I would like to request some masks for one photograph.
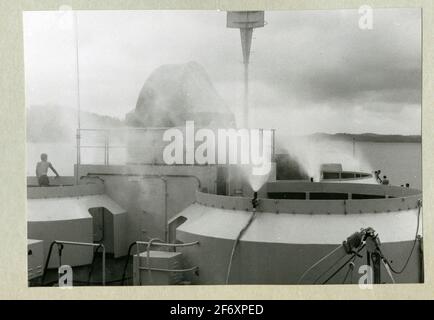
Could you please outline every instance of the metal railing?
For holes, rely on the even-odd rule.
[[[129,147],[125,144],[115,144],[111,143],[111,137],[113,133],[120,133],[126,130],[131,130],[131,128],[126,129],[116,128],[112,128],[110,129],[78,129],[77,134],[80,140],[77,144],[77,154],[78,164],[82,164],[82,153],[83,149],[103,149],[104,153],[104,165],[110,165],[110,149],[126,149]],[[86,137],[86,133],[97,133],[98,136],[96,140],[101,140],[96,144],[88,144],[82,145],[82,139]]]
[[[112,150],[124,150],[125,153],[131,150],[129,149],[138,149],[142,147],[147,150],[150,150],[158,146],[150,142],[152,136],[157,137],[162,141],[162,136],[165,131],[172,128],[170,127],[136,127],[126,127],[124,128],[110,128],[106,129],[86,128],[77,129],[77,144],[76,148],[77,154],[77,164],[95,164],[95,157],[91,157],[94,159],[89,163],[83,162],[83,152],[86,150],[103,150],[103,165],[109,165],[112,161]],[[145,146],[140,146],[134,145],[134,148],[129,148],[129,143],[134,142],[131,137],[135,138],[140,137],[148,139],[149,145]],[[262,133],[265,130],[270,130],[272,133],[272,159],[275,159],[275,129],[259,129]],[[140,162],[144,163],[155,164],[155,161],[140,159]],[[124,159],[120,164],[125,164],[132,161]],[[186,128],[176,127],[182,131]],[[86,144],[85,140],[90,139],[91,141]],[[94,135],[93,139],[88,138],[90,135]],[[199,127],[194,129],[197,130],[202,129]],[[150,135],[145,134],[150,132]]]
[[[141,285],[141,271],[145,270],[148,271],[149,280],[152,285],[153,281],[152,276],[152,271],[169,272],[173,272],[180,273],[198,270],[198,266],[194,266],[190,268],[182,269],[177,269],[155,268],[150,267],[150,249],[152,245],[158,246],[169,247],[183,247],[197,245],[200,243],[198,241],[189,243],[176,244],[172,244],[163,242],[159,239],[152,239],[146,242],[142,241],[136,241],[136,252],[138,259],[138,266],[139,274],[138,278],[139,282],[139,285]],[[146,266],[141,266],[140,252],[139,245],[147,245]],[[161,242],[155,242],[159,240]]]
[[[159,239],[154,238],[148,241],[136,241],[130,244],[127,255],[127,259],[124,268],[122,279],[122,284],[123,286],[126,277],[126,273],[132,248],[136,245],[136,254],[138,258],[139,284],[141,284],[141,277],[140,273],[142,270],[146,270],[149,272],[153,271],[168,272],[175,272],[180,273],[198,270],[199,268],[198,266],[194,266],[189,268],[181,269],[150,268],[150,250],[151,246],[169,247],[173,248],[184,247],[199,245],[199,241],[197,241],[186,243],[168,243],[164,242]],[[140,266],[140,245],[147,245],[147,267]],[[150,279],[152,283],[152,276],[150,273]]]
[[[105,286],[106,280],[106,271],[105,273],[106,265],[106,252],[105,248],[103,244],[92,243],[78,242],[68,241],[54,240],[50,245],[50,246],[42,277],[41,282],[44,283],[45,276],[48,268],[51,256],[53,246],[56,245],[58,246],[59,268],[61,265],[61,259],[63,247],[64,245],[79,246],[96,247],[95,255],[99,249],[102,248],[102,285]],[[92,264],[92,270],[93,268],[94,258]]]

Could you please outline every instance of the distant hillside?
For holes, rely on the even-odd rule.
[[[26,120],[27,118],[27,142],[70,142],[75,141],[76,130],[77,126],[77,115],[75,109],[58,106],[39,105],[30,107],[27,111]],[[384,135],[371,133],[357,134],[340,133],[334,134],[320,133],[316,133],[305,137],[317,140],[329,139],[327,140],[333,140],[350,141],[354,139],[359,142],[414,142],[421,143],[421,135]],[[119,119],[113,117],[82,111],[81,114],[81,128],[115,128],[124,126],[125,122]]]
[[[358,134],[339,133],[335,134],[316,133],[309,136],[315,139],[322,140],[320,139],[345,140],[352,140],[354,139],[359,142],[394,142],[398,143],[411,142],[421,142],[421,135],[386,135],[370,133]]]
[[[175,64],[163,65],[153,71],[151,75],[147,78],[140,92],[135,109],[126,115],[126,122],[132,126],[168,127],[177,126],[183,126],[187,120],[194,120],[197,126],[222,128],[235,126],[235,118],[226,104],[215,88],[204,67],[195,62],[190,62],[183,64]]]
[[[40,106],[33,106],[27,109],[26,119],[27,121],[26,126],[27,130],[26,135],[28,142],[70,142],[75,140],[77,124],[77,114],[75,109],[57,106]],[[82,128],[110,128],[123,126],[123,121],[119,119],[108,116],[104,116],[84,111],[82,111],[80,119]]]

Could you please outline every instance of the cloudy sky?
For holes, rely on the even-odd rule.
[[[343,132],[358,133],[369,132],[393,134],[419,134],[421,118],[421,22],[419,9],[374,9],[373,30],[361,30],[358,25],[360,14],[355,10],[325,11],[283,11],[265,12],[266,27],[254,30],[250,68],[251,94],[251,113],[255,126],[272,127],[294,134],[303,134],[317,132]],[[80,90],[80,102],[83,110],[122,118],[135,107],[139,92],[148,76],[160,65],[196,61],[205,68],[219,93],[239,118],[243,94],[243,70],[239,30],[226,28],[226,13],[217,11],[79,11],[78,16],[78,47]],[[72,15],[66,11],[53,12],[24,12],[24,28],[26,99],[27,107],[49,104],[75,108],[77,95],[75,30]]]

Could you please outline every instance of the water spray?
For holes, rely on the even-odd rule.
[[[259,28],[265,26],[264,15],[264,11],[227,11],[227,27],[238,29],[240,30],[241,44],[243,57],[244,73],[244,99],[242,127],[246,128],[250,127],[249,122],[249,105],[248,101],[249,93],[249,67],[250,55],[253,31],[255,28]],[[238,181],[235,184],[236,193],[243,193],[241,183],[242,182]]]

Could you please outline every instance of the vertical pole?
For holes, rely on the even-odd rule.
[[[243,117],[244,115],[243,123],[245,128],[249,128],[250,121],[249,120],[249,113],[248,94],[249,89],[248,82],[248,62],[244,62],[244,111],[243,109],[244,112]]]
[[[102,285],[105,286],[106,282],[106,250],[104,245],[101,245],[103,250],[102,253]]]
[[[111,164],[110,163],[110,132],[111,131],[107,130],[107,165]]]
[[[141,271],[142,273],[141,264],[141,257],[139,249],[139,243],[136,242],[136,248],[137,264],[138,268],[137,266],[138,285],[140,285],[142,284],[141,277]],[[133,258],[134,260],[134,255]]]
[[[81,159],[80,152],[80,136],[81,132],[80,113],[80,94],[79,71],[79,67],[78,44],[78,16],[76,11],[75,10],[74,18],[75,26],[74,24],[75,36],[76,58],[76,83],[77,89],[76,87],[77,97],[77,125],[78,125],[76,138],[77,140],[77,157],[76,162],[77,162],[75,175],[76,185],[78,185],[79,181],[79,168]]]
[[[76,148],[77,156],[76,161],[75,180],[76,185],[80,184],[79,183],[79,173],[80,157],[81,146],[80,143],[80,128],[77,128],[76,133]]]
[[[244,97],[243,124],[245,128],[249,128],[249,122],[248,95],[249,88],[248,85],[249,76],[248,69],[249,64],[250,52],[252,38],[253,28],[244,27],[240,28],[240,32],[242,49],[243,54],[244,74]]]
[[[381,284],[381,257],[379,252],[377,251],[376,251],[371,254],[372,265],[373,275],[373,283],[376,284]]]
[[[355,137],[353,137],[353,158],[355,158],[355,151],[356,153],[355,148]]]
[[[419,245],[419,279],[420,283],[424,283],[424,259],[423,244],[423,240],[422,236],[418,235]]]
[[[169,242],[168,222],[168,181],[166,177],[163,177],[161,178],[164,184],[164,199],[165,203],[164,204],[165,208],[164,217],[165,224],[164,229],[165,237],[164,235],[165,242]]]
[[[108,165],[109,158],[108,153],[108,130],[104,131],[105,133],[104,150],[104,164],[107,165]]]

